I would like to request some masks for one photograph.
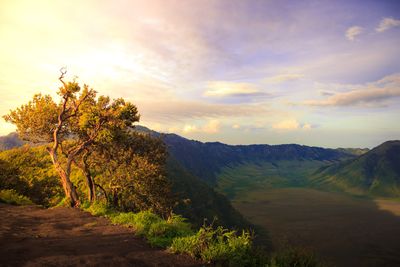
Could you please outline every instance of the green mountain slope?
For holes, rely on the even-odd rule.
[[[224,169],[249,164],[266,164],[267,169],[269,164],[276,164],[278,162],[286,162],[290,161],[299,162],[306,162],[308,161],[319,162],[323,165],[317,165],[316,168],[320,167],[326,164],[355,157],[354,154],[344,150],[328,149],[319,147],[311,147],[294,144],[274,145],[227,145],[219,142],[205,143],[184,138],[174,134],[165,134],[162,137],[168,148],[169,153],[186,169],[198,177],[210,184],[214,185],[218,183],[219,175]]]
[[[322,166],[326,166],[333,163],[329,161],[307,160],[281,160],[279,161],[260,161],[246,162],[225,167],[221,169],[217,176],[217,189],[223,193],[231,199],[233,199],[238,196],[251,190],[255,190],[276,188],[297,187],[306,187],[309,182],[309,176]]]
[[[243,218],[241,214],[232,207],[230,201],[223,195],[215,191],[205,183],[185,170],[175,159],[169,157],[167,164],[167,169],[168,177],[172,184],[172,189],[180,201],[174,209],[177,213],[182,215],[199,226],[205,222],[212,223],[214,219],[216,219],[215,224],[222,225],[232,228],[249,228],[250,224]]]
[[[355,194],[391,197],[400,197],[400,141],[388,141],[354,159],[339,163],[320,169],[312,175],[312,185],[319,187],[333,189]]]

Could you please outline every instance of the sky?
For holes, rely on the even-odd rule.
[[[247,1],[228,0],[224,1],[197,0],[95,1],[40,1],[0,0],[0,116],[29,101],[35,93],[49,94],[57,99],[59,69],[64,66],[68,69],[67,77],[89,85],[101,95],[108,95],[113,98],[122,97],[136,104],[141,115],[140,124],[157,131],[173,133],[201,141],[218,141],[230,144],[282,144],[291,143],[327,147],[374,147],[387,140],[400,139],[400,1],[371,0]],[[0,119],[0,136],[15,131],[14,126]]]

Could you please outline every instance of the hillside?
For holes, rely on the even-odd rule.
[[[20,140],[16,131],[5,136],[0,136],[0,151],[5,150],[7,150],[16,147],[22,146],[24,143],[24,141]]]
[[[275,162],[284,160],[289,161],[336,161],[354,156],[349,153],[332,149],[328,149],[317,147],[304,146],[295,144],[273,145],[227,145],[219,142],[205,143],[189,140],[173,134],[166,134],[163,139],[168,146],[169,152],[187,169],[200,178],[210,183],[216,183],[218,174],[224,167],[252,162]]]
[[[206,217],[207,223],[211,223],[214,219],[218,220],[214,223],[233,228],[249,228],[250,224],[245,220],[239,212],[234,209],[228,199],[223,195],[215,191],[205,183],[182,168],[178,162],[174,158],[169,158],[167,162],[167,171],[169,180],[172,182],[172,190],[181,201],[179,203],[174,209],[177,213],[182,215],[198,226],[202,225]]]
[[[400,197],[400,141],[388,141],[378,146],[366,153],[354,159],[338,163],[328,167],[319,169],[312,177],[312,184],[316,186],[331,189],[335,189],[355,194],[367,194],[375,196],[396,197]]]

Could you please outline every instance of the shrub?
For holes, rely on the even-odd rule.
[[[0,202],[3,202],[8,204],[19,205],[30,205],[34,204],[28,197],[21,195],[18,194],[15,190],[11,189],[6,189],[8,190],[0,190]]]
[[[93,203],[89,205],[87,204],[82,205],[82,209],[91,213],[92,215],[97,216],[111,217],[115,216],[115,210],[114,210],[105,203],[101,202],[93,202]]]
[[[134,228],[137,234],[139,235],[146,236],[149,230],[151,225],[158,222],[162,220],[160,217],[150,211],[142,211],[138,213],[129,212],[125,213],[120,213],[112,218],[111,219],[112,223],[117,224],[119,224]]]
[[[218,263],[230,266],[250,266],[253,261],[252,256],[252,235],[247,231],[243,231],[241,235],[239,235],[234,231],[229,231],[221,227],[215,229],[211,226],[203,226],[196,234],[189,236],[174,239],[171,246],[171,252],[187,253],[193,257],[199,258],[205,261],[210,262]]]
[[[166,247],[170,246],[175,238],[188,236],[193,234],[190,224],[186,222],[186,219],[178,215],[173,215],[166,220],[162,220],[151,225],[148,232],[146,236],[150,244],[154,246],[162,247],[166,248]]]
[[[173,215],[166,220],[163,219],[150,211],[143,211],[138,213],[129,212],[125,213],[120,213],[111,218],[112,223],[119,224],[134,228],[138,235],[146,237],[150,244],[154,246],[166,248],[173,242],[174,238],[188,236],[193,234],[190,224],[186,222],[186,219],[178,215]]]

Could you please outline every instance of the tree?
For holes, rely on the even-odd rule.
[[[43,142],[52,143],[47,149],[53,164],[58,173],[66,196],[70,201],[71,206],[79,206],[80,203],[77,191],[70,179],[72,165],[80,154],[90,147],[97,140],[101,139],[105,140],[111,138],[113,131],[131,126],[140,119],[136,106],[122,99],[118,99],[111,101],[109,97],[100,96],[96,99],[96,92],[85,84],[82,89],[76,81],[64,82],[65,70],[61,69],[61,74],[59,80],[62,84],[58,92],[61,99],[59,104],[55,103],[50,95],[36,94],[30,102],[4,116],[5,120],[16,125],[18,133],[23,140],[29,141],[34,143]],[[62,147],[68,142],[68,146]]]
[[[114,133],[113,139],[108,142],[97,142],[91,148],[91,152],[84,162],[84,169],[92,171],[84,171],[95,177],[97,186],[105,193],[108,202],[114,206],[126,210],[132,210],[136,211],[150,209],[161,215],[167,215],[170,213],[172,206],[174,200],[171,193],[171,186],[166,176],[165,163],[166,163],[167,151],[165,146],[161,139],[151,137],[150,135],[133,131],[119,131]]]

